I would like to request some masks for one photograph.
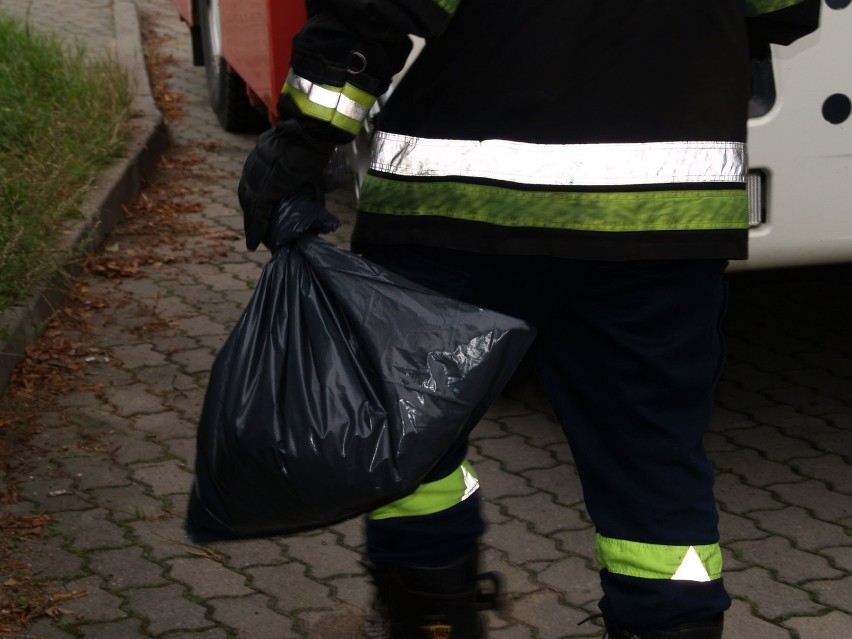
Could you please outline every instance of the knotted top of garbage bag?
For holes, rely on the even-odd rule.
[[[268,228],[265,244],[274,252],[279,248],[288,244],[306,233],[317,234],[328,233],[337,229],[340,224],[340,220],[325,209],[321,196],[313,185],[305,185],[292,195],[282,200]]]

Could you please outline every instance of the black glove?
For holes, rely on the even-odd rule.
[[[306,184],[298,189],[294,194],[281,201],[276,207],[268,227],[263,243],[274,252],[279,248],[287,245],[293,240],[307,233],[314,234],[320,234],[332,232],[340,226],[340,220],[325,209],[322,192],[313,184]]]
[[[243,211],[246,245],[249,250],[255,250],[264,239],[270,219],[280,202],[297,191],[302,186],[320,177],[335,147],[332,142],[317,142],[309,138],[301,124],[294,120],[285,120],[259,136],[255,147],[247,157],[238,188],[238,198]]]

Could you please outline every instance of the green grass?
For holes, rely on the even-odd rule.
[[[25,296],[34,284],[59,268],[67,257],[58,253],[62,222],[79,213],[77,207],[94,178],[123,151],[132,97],[127,76],[113,59],[89,57],[81,46],[70,46],[50,35],[41,33],[0,14],[0,311]]]

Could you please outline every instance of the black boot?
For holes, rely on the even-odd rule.
[[[498,607],[499,583],[496,573],[478,574],[478,556],[474,553],[449,564],[434,566],[419,566],[394,563],[380,563],[369,566],[377,588],[377,608],[384,619],[390,639],[480,639],[484,636],[479,611]],[[483,581],[490,584],[487,591],[483,591],[479,586]]]
[[[634,630],[622,628],[604,617],[606,628],[605,638],[614,639],[721,639],[723,631],[723,614],[717,616],[701,622],[684,624],[665,630]]]

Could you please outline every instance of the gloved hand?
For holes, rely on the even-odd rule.
[[[264,239],[270,219],[280,202],[297,191],[299,187],[320,177],[335,147],[334,143],[312,141],[297,120],[284,120],[273,128],[261,134],[245,162],[238,188],[238,198],[243,211],[246,245],[249,250],[255,250]]]
[[[281,201],[276,207],[262,242],[274,252],[280,247],[288,244],[294,239],[307,233],[320,234],[332,232],[340,226],[340,220],[325,209],[322,193],[314,184],[309,183],[301,187],[292,195]]]

